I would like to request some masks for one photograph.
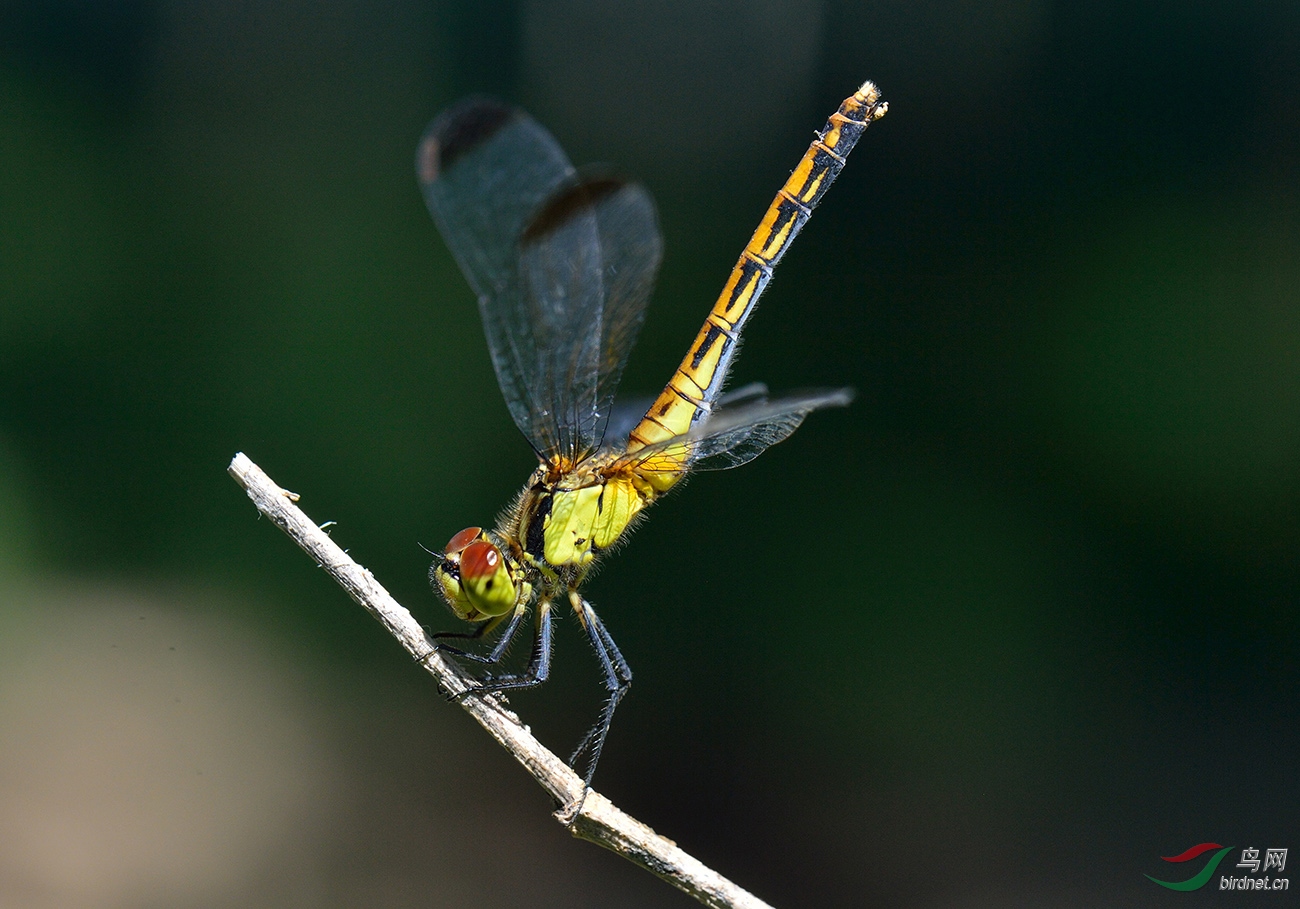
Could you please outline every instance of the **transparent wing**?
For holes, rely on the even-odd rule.
[[[638,424],[655,400],[652,395],[616,399],[612,408],[604,438],[604,447],[610,450],[618,451],[626,448],[632,429]],[[718,401],[718,408],[732,407],[759,398],[766,399],[769,389],[764,383],[754,382],[723,394]]]
[[[692,471],[724,469],[744,464],[792,434],[810,412],[826,407],[847,405],[853,398],[852,389],[816,390],[768,400],[763,386],[746,386],[731,395],[745,394],[730,405],[721,407],[686,433],[637,450],[619,461],[618,466],[639,467],[643,466],[657,470],[688,469]]]
[[[577,174],[554,138],[526,113],[488,99],[471,98],[441,113],[428,127],[417,153],[417,171],[428,207],[477,296],[494,368],[512,418],[541,458],[579,458],[600,444],[621,370],[639,331],[662,251],[653,203],[643,188],[606,176]]]
[[[536,405],[556,407],[558,432],[557,451],[576,461],[597,448],[605,434],[615,391],[628,355],[641,327],[662,251],[652,199],[642,187],[597,173],[583,173],[553,195],[525,228],[519,244],[522,288],[538,356],[532,382]]]

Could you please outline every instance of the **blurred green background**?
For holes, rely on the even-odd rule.
[[[1300,6],[1279,2],[765,2],[185,3],[6,2],[0,11],[0,904],[32,906],[690,906],[687,898],[554,825],[546,798],[325,575],[255,512],[224,470],[236,450],[256,460],[433,631],[456,626],[425,584],[425,552],[505,506],[533,465],[497,391],[471,295],[426,213],[412,174],[415,143],[430,116],[466,92],[494,92],[531,110],[580,162],[607,161],[645,181],[658,199],[667,257],[625,391],[652,394],[669,376],[767,203],[827,115],[866,77],[891,102],[786,260],[750,329],[734,381],[857,387],[852,408],[815,415],[795,437],[742,470],[701,476],[663,504],[587,588],[636,672],[596,781],[615,802],[777,906],[1149,906],[1220,898],[1162,891],[1142,876],[1190,877],[1158,859],[1204,841],[1259,847],[1300,847],[1300,709]],[[550,684],[511,702],[553,749],[566,755],[599,706],[599,675],[589,649],[566,620]]]

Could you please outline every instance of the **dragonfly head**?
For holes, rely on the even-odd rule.
[[[482,621],[503,615],[513,609],[527,586],[518,582],[518,569],[481,527],[469,527],[452,537],[441,556],[436,557],[430,571],[430,579],[434,587],[443,597],[454,614],[466,621]]]

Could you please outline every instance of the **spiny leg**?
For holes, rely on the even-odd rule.
[[[478,623],[472,630],[467,632],[453,631],[437,632],[428,636],[432,639],[438,640],[445,639],[478,640],[484,637],[495,628],[500,626],[502,616]]]
[[[538,601],[536,625],[533,648],[528,667],[524,672],[480,680],[475,687],[464,692],[461,696],[477,693],[484,694],[498,691],[529,688],[540,684],[548,679],[553,645],[551,603],[547,600]]]
[[[435,644],[436,650],[484,664],[492,665],[500,662],[513,640],[527,611],[527,604],[522,604],[514,610],[505,629],[489,654],[485,655],[476,654],[451,645]],[[470,632],[441,632],[430,636],[436,641],[448,639],[478,640],[500,625],[500,619],[486,622]]]
[[[610,657],[615,667],[618,679],[622,682],[625,689],[632,682],[632,671],[604,625],[595,614],[590,604],[586,604],[587,609],[591,611],[591,616],[594,620],[594,625],[606,646]]]
[[[499,618],[480,623],[468,632],[441,632],[425,635],[429,641],[436,641],[442,639],[479,640],[495,628],[499,627],[501,619]],[[434,643],[427,652],[416,656],[416,663],[422,665],[436,653],[449,652],[458,655],[466,655],[465,652],[456,648]]]
[[[576,771],[580,757],[587,756],[586,771],[583,775],[585,787],[590,787],[616,708],[630,687],[632,676],[630,668],[590,604],[575,592],[571,592],[570,601],[594,648],[605,674],[605,685],[610,694],[597,722],[586,734],[571,757],[569,763]]]

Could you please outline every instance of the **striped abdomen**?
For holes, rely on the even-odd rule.
[[[833,114],[778,193],[736,264],[722,292],[673,377],[630,436],[629,451],[687,432],[695,422],[708,414],[723,385],[742,330],[772,274],[774,268],[845,164],[846,158],[869,123],[885,114],[887,108],[874,84],[867,82]]]

